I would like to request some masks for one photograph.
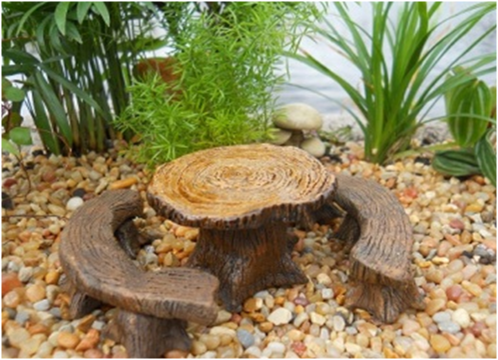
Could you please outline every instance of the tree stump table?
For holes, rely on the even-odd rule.
[[[191,341],[185,330],[187,320],[208,325],[216,319],[218,310],[214,300],[219,281],[210,274],[192,268],[169,268],[154,272],[143,271],[135,265],[127,254],[131,248],[129,242],[135,239],[116,239],[120,233],[133,234],[136,230],[130,232],[132,218],[143,215],[142,201],[138,192],[130,190],[115,190],[105,192],[100,196],[90,200],[76,210],[63,231],[59,251],[61,264],[67,277],[66,286],[71,295],[70,316],[76,318],[86,315],[104,303],[118,307],[118,314],[105,330],[105,335],[124,345],[130,358],[142,357],[147,358],[164,356],[165,352],[172,349],[190,350]]]
[[[292,260],[287,231],[287,226],[323,205],[335,189],[335,180],[317,160],[302,150],[292,147],[279,147],[267,144],[256,144],[214,148],[186,155],[158,168],[148,188],[147,198],[152,207],[161,215],[181,224],[201,228],[196,247],[188,262],[188,266],[203,269],[217,276],[220,281],[219,297],[229,311],[239,311],[244,300],[256,292],[269,287],[289,286],[307,282],[307,278]]]

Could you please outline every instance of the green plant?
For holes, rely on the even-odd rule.
[[[109,140],[117,135],[111,125],[112,118],[123,111],[129,101],[126,89],[134,61],[150,42],[144,33],[151,28],[147,19],[152,17],[153,7],[144,3],[121,2],[2,2],[2,55],[4,63],[2,70],[3,76],[22,75],[23,90],[30,95],[25,101],[45,148],[54,154],[83,153],[91,150],[102,151],[106,149]]]
[[[448,92],[445,97],[449,128],[458,148],[440,151],[436,151],[434,157],[432,165],[438,171],[446,175],[457,176],[466,176],[476,174],[484,174],[496,187],[496,152],[492,145],[492,136],[496,131],[496,88],[487,86],[484,82],[474,76],[469,80]],[[465,68],[457,68],[455,72],[466,72]]]
[[[175,60],[172,64],[174,76],[169,84],[162,84],[158,78],[150,77],[144,81],[134,83],[130,88],[132,103],[117,121],[119,128],[140,134],[140,144],[137,151],[132,151],[140,161],[152,164],[171,160],[182,155],[202,148],[251,142],[266,138],[269,132],[268,123],[275,99],[272,92],[284,79],[274,71],[285,46],[295,49],[302,33],[297,26],[302,20],[319,14],[315,5],[302,3],[290,4],[279,2],[267,2],[261,3],[239,2],[222,3],[213,2],[182,5],[173,2],[161,4],[167,23],[165,27],[171,29],[171,56]],[[173,20],[171,8],[183,10],[177,13],[184,18]]]
[[[2,78],[2,126],[3,130],[2,137],[2,150],[7,151],[15,156],[19,158],[21,154],[20,151],[20,146],[32,145],[32,140],[30,130],[29,128],[21,126],[23,120],[20,114],[20,107],[26,95],[22,89],[14,86],[11,82],[4,78]]]
[[[472,50],[478,44],[497,28],[495,24],[474,39],[456,56],[443,65],[441,59],[451,50],[456,50],[455,46],[478,24],[483,17],[496,10],[496,4],[491,2],[475,4],[448,18],[438,21],[438,10],[442,3],[409,2],[400,4],[397,19],[394,23],[390,21],[393,6],[392,2],[372,2],[373,15],[370,33],[353,20],[347,8],[353,4],[333,3],[339,15],[337,21],[343,20],[347,31],[338,28],[337,23],[324,20],[325,28],[315,24],[312,29],[336,50],[345,56],[347,60],[361,72],[362,78],[361,90],[356,89],[350,82],[306,52],[302,54],[289,54],[289,56],[306,64],[334,80],[348,93],[364,119],[350,111],[360,126],[365,136],[365,156],[367,160],[378,163],[383,163],[391,159],[393,155],[409,148],[411,139],[418,127],[426,121],[427,111],[445,94],[471,78],[466,72],[458,73],[451,77],[445,77],[455,67],[465,63],[468,70],[476,75],[480,75],[496,71],[496,53],[463,60]],[[445,29],[448,21],[455,18],[459,22],[450,29]],[[433,78],[429,74],[442,64],[442,69]]]

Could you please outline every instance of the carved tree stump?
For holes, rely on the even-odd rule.
[[[409,307],[414,307],[420,309],[424,306],[411,272],[411,255],[413,242],[412,227],[403,207],[392,193],[374,181],[340,174],[336,174],[338,186],[332,200],[348,212],[335,237],[345,240],[353,244],[350,254],[351,268],[350,276],[353,281],[353,287],[349,292],[347,298],[347,306],[367,309],[374,317],[386,323],[391,323],[395,321],[399,314]]]
[[[239,311],[242,302],[257,291],[274,286],[287,286],[307,282],[307,278],[291,259],[291,249],[288,245],[287,225],[298,220],[303,215],[320,208],[335,189],[334,180],[320,162],[302,150],[292,147],[281,147],[265,144],[257,144],[215,148],[187,155],[158,168],[148,189],[148,200],[158,213],[178,223],[200,228],[200,235],[195,249],[188,262],[189,266],[203,269],[217,276],[220,281],[219,295],[225,307],[231,311]]]
[[[217,313],[214,297],[219,282],[213,276],[195,269],[185,268],[164,269],[157,272],[146,272],[139,269],[127,255],[121,246],[127,248],[128,244],[120,244],[114,236],[123,225],[126,233],[130,234],[131,218],[142,215],[142,205],[139,193],[129,190],[108,191],[86,203],[75,212],[63,232],[59,252],[61,264],[68,280],[72,297],[69,313],[74,317],[84,316],[103,303],[119,307],[117,318],[109,324],[106,333],[126,347],[130,357],[154,357],[163,356],[166,351],[173,349],[189,350],[190,340],[184,329],[185,321],[191,321],[203,324],[209,324],[215,320]]]

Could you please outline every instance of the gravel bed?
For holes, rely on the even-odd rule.
[[[428,305],[424,311],[407,310],[394,324],[386,325],[373,320],[367,312],[360,310],[351,311],[344,307],[348,287],[348,254],[343,243],[333,238],[340,221],[307,229],[294,229],[299,238],[292,256],[309,278],[309,283],[288,289],[273,288],[262,291],[245,301],[242,313],[230,313],[220,308],[216,323],[209,327],[189,323],[188,331],[194,341],[191,353],[171,351],[165,357],[234,358],[318,358],[335,357],[398,358],[403,357],[496,358],[496,189],[480,176],[462,180],[454,178],[445,179],[430,167],[430,157],[411,157],[387,166],[378,166],[363,161],[361,144],[347,143],[341,147],[333,147],[330,155],[321,159],[330,170],[374,179],[393,192],[404,206],[414,228],[413,267],[416,282]],[[69,296],[58,287],[63,277],[57,253],[61,231],[76,208],[106,189],[127,188],[138,190],[144,198],[147,184],[152,174],[141,166],[134,164],[123,155],[122,145],[118,144],[105,156],[90,154],[79,158],[45,156],[38,150],[26,156],[24,162],[28,177],[13,158],[3,156],[2,176],[2,357],[65,358],[69,357],[114,358],[127,357],[124,347],[100,336],[103,328],[116,311],[110,307],[104,307],[80,319],[68,320]],[[178,225],[157,216],[152,208],[145,204],[144,218],[136,221],[140,228],[156,235],[156,239],[141,250],[137,262],[148,270],[184,264],[195,246],[198,230]]]

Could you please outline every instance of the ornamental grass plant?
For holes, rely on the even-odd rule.
[[[157,41],[148,37],[147,33],[151,28],[154,6],[142,3],[122,2],[2,2],[2,76],[18,76],[17,83],[27,95],[24,100],[46,150],[54,154],[85,153],[92,150],[103,152],[117,135],[111,124],[113,117],[121,113],[130,102],[126,90],[134,62],[140,53],[157,45]]]
[[[315,57],[303,50],[300,54],[289,53],[290,57],[303,62],[339,84],[351,98],[360,114],[348,109],[359,125],[365,137],[365,159],[375,163],[385,163],[398,153],[408,149],[413,135],[422,124],[428,121],[427,114],[437,100],[456,87],[478,76],[496,71],[496,52],[472,58],[472,50],[496,29],[496,23],[485,29],[459,51],[457,47],[471,30],[477,29],[482,19],[496,10],[496,4],[490,2],[474,4],[451,16],[440,20],[440,3],[412,2],[397,4],[397,15],[392,2],[372,2],[372,29],[365,29],[362,24],[354,21],[348,9],[353,6],[365,6],[365,4],[349,4],[336,2],[332,4],[338,16],[331,21],[325,19],[319,24],[311,24],[318,38],[343,55],[347,61],[361,72],[361,85],[357,89],[351,80],[340,76],[336,69],[327,67]],[[468,71],[448,77],[450,70],[463,65]],[[442,60],[450,50],[458,53],[454,58]],[[338,26],[340,21],[345,25],[346,32]],[[450,20],[457,22],[448,27]],[[437,76],[430,76],[434,71]]]

